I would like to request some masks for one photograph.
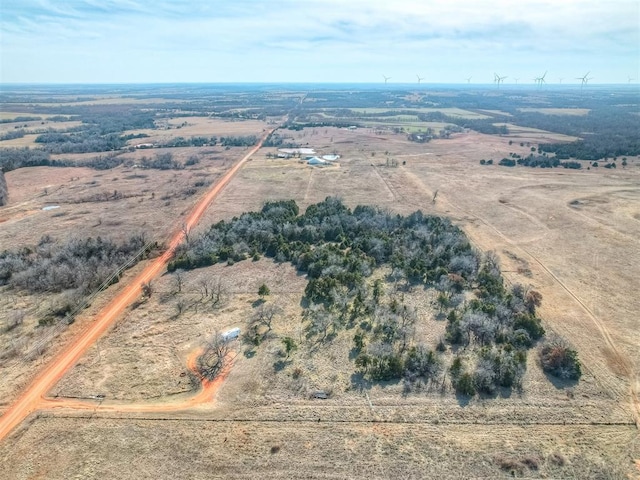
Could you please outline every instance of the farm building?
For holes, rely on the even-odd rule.
[[[309,158],[307,159],[307,163],[308,165],[319,166],[325,166],[329,165],[329,162],[320,158],[314,156],[314,157]]]
[[[314,149],[310,148],[281,148],[277,150],[282,153],[289,154],[314,155],[316,153]]]

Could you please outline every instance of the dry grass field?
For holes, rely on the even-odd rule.
[[[520,143],[569,139],[522,128],[516,138],[466,133],[424,144],[409,143],[404,134],[381,133],[367,128],[353,130],[319,127],[279,133],[322,154],[340,153],[339,166],[315,168],[293,159],[266,159],[275,149],[261,149],[243,168],[212,205],[197,230],[207,229],[211,223],[260,208],[266,200],[294,199],[302,209],[333,194],[349,205],[372,204],[403,214],[415,211],[451,216],[478,249],[498,253],[507,282],[528,284],[544,296],[540,312],[546,330],[564,335],[578,350],[584,373],[578,384],[549,380],[541,370],[534,350],[529,353],[523,391],[493,398],[458,399],[452,391],[432,390],[405,394],[401,383],[369,383],[352,376],[352,332],[342,331],[331,343],[317,344],[304,340],[301,300],[307,280],[290,265],[263,259],[188,271],[180,293],[176,292],[175,274],[165,274],[156,280],[152,297],[135,305],[81,360],[53,390],[51,396],[79,398],[96,406],[95,410],[52,409],[39,412],[0,445],[0,478],[151,478],[181,476],[188,478],[510,478],[637,478],[640,446],[631,393],[637,392],[640,367],[637,296],[630,293],[639,285],[640,159],[630,158],[628,168],[579,170],[481,166],[478,160],[529,153]],[[63,238],[82,230],[84,234],[111,236],[139,228],[161,239],[194,200],[183,192],[201,178],[211,183],[244,149],[216,150],[210,159],[181,171],[157,171],[122,167],[102,172],[82,168],[56,169],[41,167],[7,173],[11,203],[0,210],[0,246],[34,243],[45,232]],[[186,358],[215,333],[239,326],[244,332],[259,305],[257,289],[264,282],[272,291],[265,301],[280,308],[270,336],[257,347],[234,341],[234,365],[213,401],[179,413],[131,413],[102,411],[98,406],[171,402],[191,396],[198,385],[186,367]],[[418,337],[434,345],[445,327],[436,317],[432,292],[413,289],[406,301],[419,309]],[[188,124],[167,135],[221,135],[226,123],[250,134],[260,134],[263,122],[225,122],[199,117],[174,119]],[[5,406],[39,360],[21,365],[2,363],[1,401]],[[224,287],[223,301],[215,306],[202,297],[203,283],[219,281]],[[113,202],[83,201],[95,194],[117,190],[131,195]],[[284,335],[296,339],[301,347],[286,360],[281,354]],[[31,299],[2,297],[0,313]],[[69,329],[79,331],[109,292]],[[310,398],[315,389],[330,392],[328,400]],[[180,159],[192,153],[171,149]],[[41,211],[45,205],[60,205],[60,209]],[[134,160],[150,151],[129,153]]]
[[[28,133],[38,132],[52,129],[55,130],[62,130],[77,127],[81,125],[81,121],[62,121],[54,122],[46,120],[47,116],[42,116],[43,120],[19,122],[4,123],[0,124],[0,134],[12,131],[17,129],[21,129]],[[7,145],[4,143],[0,143],[1,148]],[[31,114],[21,114],[24,115],[29,115],[34,116]]]
[[[205,117],[179,117],[160,122],[158,122],[158,129],[147,129],[133,130],[128,133],[135,134],[145,134],[149,137],[134,139],[129,141],[130,146],[142,143],[160,143],[179,136],[186,137],[199,136],[214,137],[231,136],[260,135],[268,128],[265,122],[257,120],[229,120]]]
[[[228,150],[220,148],[177,148],[171,150],[177,160],[182,161],[196,153],[201,157],[200,163],[182,170],[157,170],[123,167],[102,171],[85,168],[37,167],[12,171],[6,174],[9,191],[9,204],[0,210],[0,247],[4,249],[37,244],[41,237],[48,235],[62,243],[71,238],[99,237],[120,241],[138,233],[162,244],[171,232],[180,226],[180,219],[207,187],[218,179],[243,153],[245,148],[235,147]],[[4,380],[0,386],[0,405],[5,406],[11,401],[18,388],[26,384],[34,372],[34,366],[42,361],[40,354],[42,350],[54,349],[50,353],[57,352],[59,329],[55,327],[36,327],[39,319],[65,294],[44,294],[30,295],[8,291],[6,287],[0,287],[0,316],[3,320],[1,372]],[[4,333],[4,325],[16,310],[25,313],[24,323],[16,328]],[[91,309],[84,314],[88,318],[97,310]],[[131,153],[133,161],[141,151]],[[114,294],[118,289],[117,285],[109,289]],[[50,210],[42,210],[48,207],[58,207]]]
[[[497,123],[496,126],[506,126],[510,132],[504,136],[509,137],[515,141],[524,141],[545,143],[558,142],[572,142],[578,140],[578,138],[534,128],[528,127],[524,127],[507,123]]]

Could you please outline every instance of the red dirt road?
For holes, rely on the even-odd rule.
[[[212,381],[199,376],[196,368],[196,361],[202,350],[197,350],[188,358],[187,365],[190,370],[199,377],[202,387],[195,395],[181,400],[164,403],[107,404],[100,404],[85,402],[76,399],[60,398],[51,398],[43,399],[37,408],[43,410],[67,408],[78,410],[105,411],[110,412],[166,412],[184,410],[205,403],[209,403],[213,398],[216,392],[228,375],[232,367],[234,355],[229,354],[221,371]]]
[[[14,404],[8,408],[0,419],[0,442],[31,413],[37,410],[44,401],[44,396],[81,357],[110,326],[114,323],[128,306],[140,296],[142,284],[150,281],[163,271],[178,245],[183,241],[185,228],[177,228],[170,241],[168,249],[141,272],[111,301],[99,312],[91,325],[71,344],[49,363],[18,398]],[[196,204],[184,223],[187,231],[197,224],[208,207],[224,187],[253,154],[260,148],[265,140],[276,128],[268,131],[252,149],[217,182],[205,196]],[[208,391],[207,385],[203,385],[203,392]]]

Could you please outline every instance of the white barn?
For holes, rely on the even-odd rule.
[[[314,156],[308,159],[307,162],[308,165],[323,166],[329,165],[327,161],[320,158]]]

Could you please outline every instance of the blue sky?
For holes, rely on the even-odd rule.
[[[577,83],[576,78],[590,71],[591,83],[626,83],[631,76],[636,84],[640,76],[640,2],[636,0],[475,0],[272,0],[268,1],[248,0],[0,0],[1,82],[60,83],[215,82],[382,82],[382,75],[391,76],[390,83],[415,83],[417,73],[428,83],[461,83],[471,76],[472,83],[492,83],[494,72],[508,76],[504,83],[533,83],[533,79],[547,71],[546,83]]]

